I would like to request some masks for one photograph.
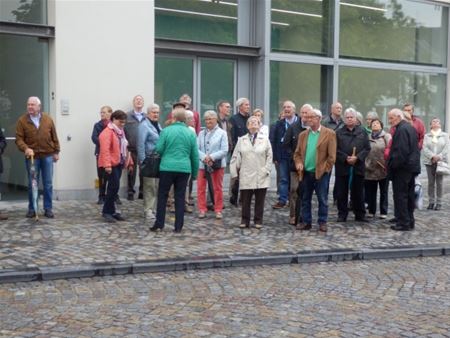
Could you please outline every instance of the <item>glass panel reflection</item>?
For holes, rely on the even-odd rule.
[[[47,24],[47,0],[0,0],[0,21],[5,21],[18,22],[40,24]]]

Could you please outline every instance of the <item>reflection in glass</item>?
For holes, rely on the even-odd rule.
[[[230,44],[237,44],[237,0],[216,1],[204,0],[155,0],[155,36],[159,38],[180,39],[184,40]]]
[[[327,55],[332,51],[332,31],[330,23],[332,1],[302,0],[272,0],[271,17],[271,47],[273,51],[303,52],[312,54]]]
[[[40,24],[47,24],[47,0],[0,0],[0,21],[5,21],[18,22]]]
[[[415,115],[419,116],[424,122],[427,127],[433,116],[441,117],[442,124],[445,120],[445,88],[446,76],[441,74],[429,74],[413,72],[389,70],[381,70],[346,67],[341,67],[339,78],[339,98],[344,108],[352,106],[365,115],[369,111],[376,111],[386,125],[387,119],[387,114],[391,108],[401,108],[406,101],[415,105]]]
[[[340,55],[343,56],[364,58],[376,60],[387,60],[445,66],[446,60],[448,37],[448,7],[414,1],[400,0],[347,0],[340,2],[340,21],[341,25],[340,32]]]

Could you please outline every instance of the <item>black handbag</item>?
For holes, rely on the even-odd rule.
[[[160,156],[157,152],[153,152],[153,153],[147,156],[144,160],[140,168],[141,172],[144,177],[157,178],[159,178],[161,157]]]
[[[216,170],[221,169],[222,160],[220,159],[216,160],[214,160],[212,166],[211,166],[213,170]]]

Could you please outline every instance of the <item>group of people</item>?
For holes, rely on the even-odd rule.
[[[319,231],[326,232],[328,228],[328,200],[330,179],[334,169],[335,181],[332,195],[338,210],[337,222],[346,222],[350,211],[355,214],[355,221],[366,222],[377,213],[377,196],[379,188],[379,218],[386,219],[388,210],[388,186],[391,179],[394,199],[394,216],[392,229],[404,231],[414,229],[415,181],[420,171],[420,152],[422,148],[428,179],[429,209],[438,210],[442,207],[443,175],[439,170],[440,166],[448,167],[449,135],[441,130],[439,119],[433,117],[429,133],[425,132],[423,122],[415,116],[412,104],[405,104],[402,110],[393,108],[388,114],[389,132],[385,131],[383,123],[375,112],[369,112],[365,118],[353,108],[343,109],[339,101],[333,104],[329,115],[322,117],[322,112],[305,103],[297,115],[295,103],[289,100],[283,102],[278,120],[269,127],[264,124],[264,112],[260,109],[251,110],[248,98],[241,98],[236,101],[236,114],[231,114],[232,104],[226,100],[218,102],[217,111],[209,110],[203,114],[204,126],[202,130],[200,114],[192,109],[190,96],[185,94],[174,104],[166,122],[160,123],[160,106],[152,103],[145,111],[143,98],[140,94],[133,98],[133,109],[127,113],[104,106],[100,109],[101,120],[94,125],[91,139],[94,143],[99,186],[98,204],[103,204],[102,215],[108,223],[125,219],[116,209],[116,205],[121,203],[118,193],[123,169],[127,170],[127,199],[134,200],[136,180],[139,176],[138,198],[143,198],[145,219],[153,224],[149,230],[158,231],[164,228],[167,207],[175,212],[175,233],[183,229],[185,211],[192,212],[192,184],[196,181],[198,218],[206,219],[209,209],[213,211],[216,219],[221,219],[224,206],[223,187],[225,169],[229,163],[230,175],[229,198],[230,204],[241,207],[241,228],[250,227],[252,198],[255,194],[253,223],[256,229],[262,228],[266,192],[270,185],[270,174],[274,164],[277,172],[277,188],[278,200],[272,207],[277,210],[289,206],[289,223],[299,230],[311,230],[313,223],[311,202],[314,191],[318,200],[317,221]],[[53,163],[59,159],[59,143],[53,120],[46,114],[41,112],[39,97],[29,97],[26,112],[18,121],[16,131],[16,145],[25,154],[29,180],[29,203],[27,217],[34,217],[36,213],[32,202],[30,165],[32,161],[38,173],[42,175],[44,191],[44,216],[52,218],[52,177]],[[158,154],[161,158],[159,177],[143,177],[139,168],[150,155]]]

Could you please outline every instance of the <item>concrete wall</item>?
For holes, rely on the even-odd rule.
[[[132,108],[131,101],[136,94],[143,94],[146,106],[153,101],[154,65],[154,2],[150,0],[121,0],[111,1],[91,0],[87,1],[73,0],[50,0],[49,5],[49,24],[55,26],[55,38],[50,44],[50,87],[51,113],[55,121],[61,145],[60,160],[55,167],[54,186],[56,199],[91,198],[95,196],[94,184],[96,176],[94,146],[90,139],[93,125],[99,118],[100,106],[109,105],[115,110],[120,109],[127,111]],[[64,114],[61,104],[65,99],[70,108],[68,114]]]

